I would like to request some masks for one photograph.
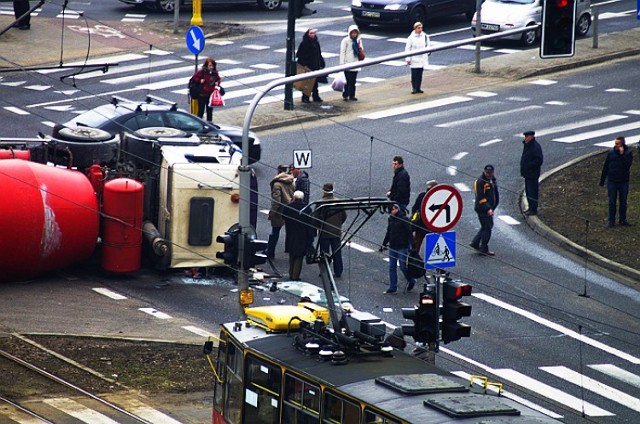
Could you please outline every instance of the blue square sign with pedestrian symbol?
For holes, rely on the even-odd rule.
[[[450,267],[454,267],[456,264],[455,256],[456,256],[456,232],[444,232],[442,233],[430,233],[426,235],[425,250],[424,254],[425,262],[425,269],[443,268]]]

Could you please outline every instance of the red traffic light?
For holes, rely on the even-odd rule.
[[[567,0],[556,0],[556,7],[559,8],[564,8],[568,6],[569,5],[569,1]]]
[[[446,301],[452,301],[457,300],[464,296],[470,296],[472,291],[472,286],[468,284],[460,282],[453,281],[447,283],[443,285],[443,299]]]

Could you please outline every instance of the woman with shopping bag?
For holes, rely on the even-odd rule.
[[[340,52],[340,64],[354,63],[364,59],[364,50],[359,29],[357,25],[351,25],[348,29],[348,35],[341,41]],[[356,81],[358,72],[361,68],[356,68],[344,72],[346,82],[342,96],[344,101],[355,101],[359,100],[355,97],[356,91]]]
[[[210,100],[215,88],[219,86],[221,78],[217,70],[216,62],[213,58],[209,57],[204,62],[202,68],[193,75],[190,81],[191,84],[200,84],[198,100],[198,111],[197,116],[201,118],[203,117],[205,109],[206,107],[207,121],[211,122],[213,110],[210,104]]]
[[[325,62],[323,57],[322,57],[320,45],[317,36],[317,29],[311,28],[306,31],[298,48],[296,55],[298,65],[306,68],[311,71],[319,70],[325,68]],[[311,94],[314,102],[323,102],[318,93],[318,79],[314,78],[312,83],[310,93],[303,91],[302,98],[302,103],[310,103],[310,94]]]

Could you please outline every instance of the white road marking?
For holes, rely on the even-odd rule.
[[[26,86],[23,88],[35,91],[44,91],[52,87],[48,85],[29,85],[31,86]]]
[[[473,100],[473,98],[460,96],[451,96],[446,98],[409,105],[386,109],[381,111],[362,115],[359,117],[366,119],[378,119],[416,112],[439,107]]]
[[[77,75],[73,78],[81,80],[98,77],[124,73],[141,70],[146,70],[163,66],[173,65],[179,63],[183,63],[183,61],[174,59],[168,59],[152,62],[138,63],[126,66],[120,66],[110,67],[107,73],[102,72],[102,70],[93,71]]]
[[[530,82],[530,84],[536,85],[540,85],[545,86],[552,85],[557,83],[558,82],[554,80],[542,79],[538,79],[540,80],[535,80]]]
[[[472,92],[466,93],[468,96],[475,97],[479,97],[483,98],[492,97],[497,95],[498,94],[494,92],[482,91],[476,91]]]
[[[51,399],[44,399],[43,402],[50,406],[59,410],[83,422],[91,424],[117,424],[119,423],[103,414],[100,413],[85,406],[74,400],[67,398],[55,398]]]
[[[446,171],[448,175],[453,176],[457,175],[457,166],[447,166]]]
[[[544,107],[537,105],[524,106],[526,107],[507,110],[490,114],[487,114],[465,119],[457,120],[441,124],[434,125],[437,127],[446,128],[450,128],[468,124],[472,123],[476,123],[480,121],[497,117],[518,113],[531,110],[541,109]]]
[[[567,87],[572,88],[589,89],[594,87],[592,85],[578,84],[572,84]]]
[[[151,423],[156,424],[181,424],[181,422],[174,419],[158,410],[151,407],[143,403],[136,399],[129,399],[127,403],[127,410],[146,420]]]
[[[127,297],[117,293],[105,288],[93,288],[92,290],[100,294],[108,297],[115,300],[123,300],[127,299]]]
[[[562,106],[570,104],[568,102],[560,101],[547,101],[549,102],[545,102],[545,104],[550,105],[557,105]]]
[[[152,72],[146,73],[139,73],[123,77],[108,79],[101,80],[100,82],[106,84],[115,85],[119,85],[141,80],[151,80],[155,78],[163,77],[174,74],[184,74],[193,71],[193,65],[184,66]],[[188,78],[184,77],[183,81],[186,81]]]
[[[364,253],[370,253],[374,252],[374,250],[364,246],[358,244],[353,242],[350,242],[346,244],[349,247]]]
[[[589,367],[625,383],[636,387],[640,389],[640,376],[631,372],[627,371],[616,366],[611,364],[591,364],[593,365],[588,365]]]
[[[452,157],[452,160],[460,160],[464,158],[464,157],[468,155],[468,152],[460,152],[458,153]]]
[[[564,417],[558,414],[543,407],[527,400],[508,391],[503,390],[501,396],[512,400],[537,411],[550,417],[556,419],[560,419]],[[451,373],[456,375],[468,381],[470,380],[471,376],[469,373],[462,371],[452,371]],[[498,395],[498,388],[494,386],[489,386],[488,390]]]
[[[605,92],[618,93],[628,92],[629,91],[628,89],[614,88],[609,88],[611,89],[606,89]]]
[[[559,332],[600,350],[635,364],[640,364],[640,358],[639,358],[578,333],[565,327],[527,311],[482,293],[475,293],[471,295],[493,305],[510,311]]]
[[[107,63],[119,63],[147,58],[147,55],[137,54],[124,54],[108,57],[104,57],[96,59],[91,59],[86,61],[77,61],[73,62],[65,63],[65,67],[74,66],[91,65]],[[42,74],[45,74],[64,71],[68,73],[68,69],[62,68],[58,68],[54,69],[50,69],[39,71],[38,72]]]
[[[172,318],[171,316],[162,312],[160,312],[153,308],[139,308],[139,310],[143,312],[153,316],[159,319],[168,319]]]
[[[250,65],[250,67],[259,69],[266,70],[276,69],[280,67],[280,65],[271,64],[261,63],[263,64],[258,64]]]
[[[205,337],[209,337],[215,335],[210,332],[206,330],[199,328],[198,327],[189,325],[190,326],[183,326],[182,328],[197,335]]]
[[[270,46],[264,45],[246,44],[248,45],[243,45],[242,47],[246,49],[258,51],[261,50],[266,50],[270,48]]]
[[[459,191],[464,192],[470,192],[471,190],[471,189],[467,184],[463,183],[454,183],[454,185]]]
[[[629,110],[627,111],[623,112],[627,114],[640,115],[640,110]]]
[[[547,398],[580,412],[584,411],[587,416],[614,416],[615,414],[600,408],[592,404],[532,378],[517,371],[510,369],[495,369],[491,372],[499,377],[505,379]]]
[[[571,136],[563,137],[556,139],[552,139],[555,141],[565,143],[572,143],[602,136],[615,133],[623,133],[627,131],[640,128],[640,121],[628,124],[612,127],[607,128],[599,130],[590,131],[577,134]]]
[[[498,218],[503,221],[509,225],[520,225],[520,222],[508,215],[499,215]]]
[[[30,115],[30,112],[24,110],[17,107],[11,106],[7,106],[9,107],[4,107],[4,109],[10,112],[12,112],[18,115]]]
[[[498,139],[500,138],[496,139],[489,140],[478,145],[481,147],[485,147],[489,145],[497,143],[502,141],[502,139]]]
[[[634,144],[640,142],[640,135],[634,135],[630,136],[625,136],[626,143],[628,146],[632,144]],[[596,146],[612,148],[614,144],[614,140],[593,144]]]
[[[536,130],[536,135],[540,137],[556,133],[568,131],[575,129],[614,121],[627,118],[627,116],[623,115],[617,115],[613,114],[599,117],[598,118],[590,119],[563,125],[544,129]],[[522,133],[518,133],[513,135],[517,137],[522,137]]]
[[[582,388],[584,388],[610,400],[618,403],[637,412],[640,412],[640,399],[627,394],[619,390],[604,384],[596,380],[563,366],[548,366],[546,367],[540,367],[540,369]]]

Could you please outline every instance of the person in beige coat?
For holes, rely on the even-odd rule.
[[[412,94],[424,93],[421,88],[424,67],[428,65],[428,53],[411,56],[406,58],[407,63],[411,69],[411,74]],[[405,52],[409,52],[427,48],[429,45],[429,36],[423,30],[423,26],[421,22],[416,22],[413,27],[414,29],[407,39],[405,48]]]
[[[269,235],[266,253],[267,257],[271,259],[275,257],[275,251],[279,238],[281,228],[284,224],[284,220],[282,214],[285,205],[289,205],[293,198],[293,194],[295,190],[294,177],[288,173],[288,167],[285,165],[278,165],[277,174],[270,183],[272,200],[268,218],[272,227],[272,233]]]
[[[354,63],[359,61],[359,50],[364,51],[362,41],[360,37],[360,32],[356,24],[348,27],[348,35],[342,39],[340,47],[340,64]],[[358,72],[361,68],[356,68],[344,72],[346,82],[342,94],[343,100],[348,101],[348,100],[355,101],[359,100],[355,97],[356,91],[356,81]]]

